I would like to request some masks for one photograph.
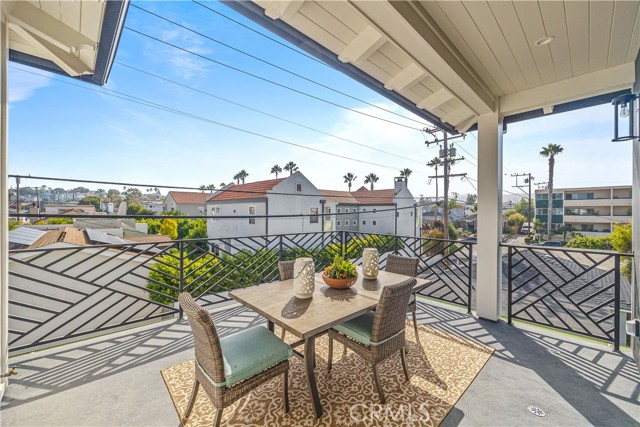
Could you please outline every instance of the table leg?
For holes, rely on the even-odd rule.
[[[269,320],[267,322],[268,329],[273,333],[274,331],[274,322],[273,322]]]
[[[316,418],[322,417],[323,412],[320,400],[314,371],[315,351],[315,337],[310,337],[305,339],[304,352],[304,359],[307,379],[310,391],[313,406]]]

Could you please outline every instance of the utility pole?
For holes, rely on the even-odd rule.
[[[456,156],[456,150],[452,142],[449,147],[449,137],[447,131],[443,131],[443,140],[425,141],[425,145],[429,146],[433,144],[444,143],[440,146],[439,155],[440,160],[436,165],[443,165],[443,175],[430,176],[429,178],[435,178],[437,184],[437,179],[444,178],[443,219],[444,231],[443,229],[444,239],[449,239],[449,202],[448,198],[449,184],[450,177],[465,177],[467,173],[457,174],[450,174],[450,165],[459,160],[464,160],[464,157],[458,158],[451,158]],[[426,129],[424,130],[432,135],[439,130],[431,130]],[[461,137],[465,138],[463,134],[450,139],[455,139]]]
[[[16,177],[16,212],[19,216],[20,214],[20,177]],[[18,221],[20,221],[20,219],[18,216]]]
[[[511,174],[511,176],[516,178],[516,185],[512,187],[522,190],[522,186],[518,184],[518,177],[522,176],[526,176],[524,183],[528,185],[528,210],[527,214],[529,233],[527,234],[531,234],[532,204],[532,199],[531,195],[532,187],[532,182],[535,178],[529,173],[525,173],[521,174]]]

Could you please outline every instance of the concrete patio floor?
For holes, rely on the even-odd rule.
[[[640,375],[628,352],[616,353],[606,345],[523,325],[514,326],[480,320],[459,310],[423,299],[418,304],[418,321],[436,328],[493,346],[496,352],[441,425],[504,426],[565,426],[588,425],[640,426]],[[13,378],[0,406],[0,426],[114,426],[177,426],[179,421],[159,371],[176,363],[193,358],[192,340],[187,322],[171,322],[109,335],[13,358],[10,363],[18,366],[19,375]],[[222,307],[213,313],[219,333],[224,336],[250,326],[264,324],[264,320],[246,308],[235,304]],[[544,409],[545,417],[534,416],[528,409],[529,405]]]

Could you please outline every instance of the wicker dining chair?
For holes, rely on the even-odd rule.
[[[194,339],[195,353],[195,379],[190,397],[181,424],[186,423],[194,406],[201,385],[217,411],[214,423],[216,427],[220,425],[224,409],[262,384],[282,374],[284,375],[283,395],[285,412],[289,412],[288,389],[288,378],[289,360],[293,349],[262,326],[254,327],[224,338],[219,338],[211,317],[207,311],[197,304],[188,293],[184,292],[179,295],[180,305],[188,317]]]
[[[329,339],[328,370],[332,369],[333,347],[333,340],[337,341],[349,348],[364,359],[372,368],[374,381],[381,404],[385,402],[385,397],[379,379],[377,367],[379,363],[396,353],[399,352],[406,381],[410,380],[406,362],[405,343],[406,308],[412,290],[416,283],[416,278],[410,278],[398,284],[386,286],[383,290],[375,311],[370,311],[360,316],[336,326],[329,330]]]
[[[417,272],[419,265],[419,258],[415,257],[405,257],[392,254],[387,256],[385,271],[404,275],[413,277],[417,277]],[[416,293],[412,291],[407,309],[407,312],[412,314],[412,316],[416,338],[418,335],[418,329],[416,311],[417,307],[416,300]]]
[[[294,268],[295,260],[288,261],[279,261],[278,264],[280,279],[282,281],[286,280],[293,279],[294,272]],[[280,338],[284,340],[286,331],[282,327],[281,330]]]

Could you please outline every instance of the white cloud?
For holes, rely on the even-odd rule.
[[[20,70],[24,69],[28,71],[32,70],[25,67],[17,66],[11,66],[16,69],[10,69],[8,86],[8,97],[9,103],[21,102],[27,100],[33,96],[38,89],[48,86],[51,82],[51,79],[47,77],[33,74],[30,74]],[[42,72],[38,71],[39,75],[45,71]]]

